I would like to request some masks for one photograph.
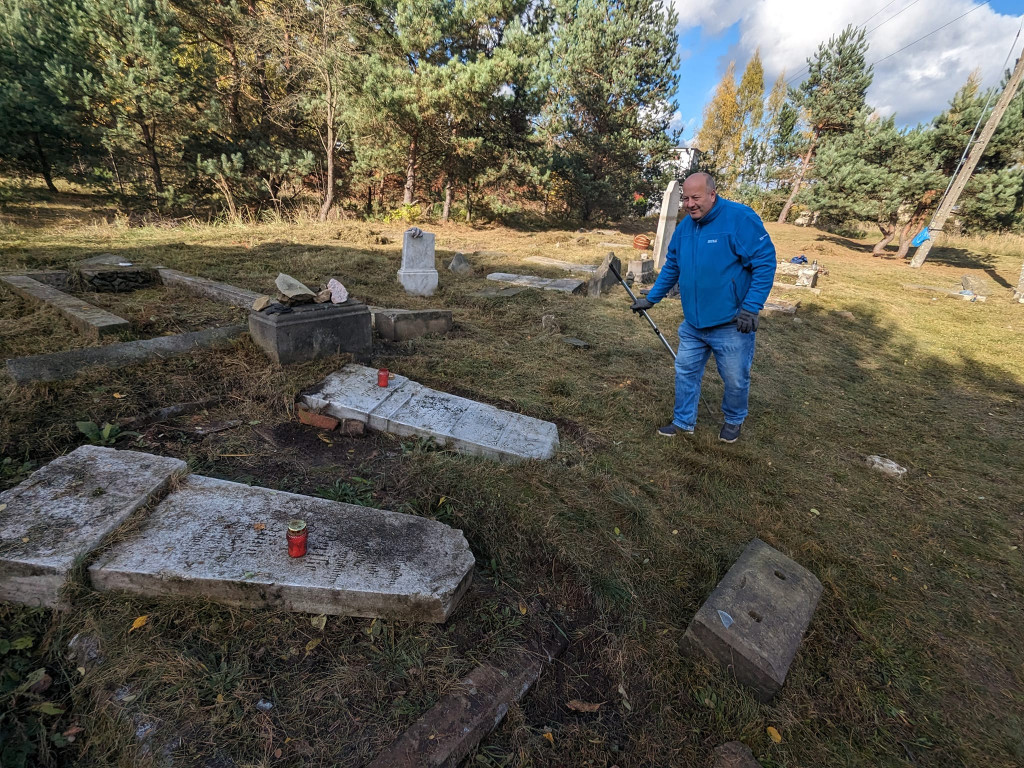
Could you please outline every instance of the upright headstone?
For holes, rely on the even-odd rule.
[[[621,261],[615,256],[613,252],[609,252],[602,263],[587,284],[587,296],[593,298],[599,298],[601,294],[618,284],[618,280],[615,276],[616,273],[621,274]],[[614,272],[610,269],[614,264]]]
[[[408,294],[419,296],[432,296],[438,284],[438,273],[435,266],[434,234],[421,231],[417,228],[412,228],[404,233],[402,259],[402,268],[397,272],[399,281]]]
[[[664,264],[668,246],[676,226],[680,202],[680,186],[678,180],[672,180],[664,193],[657,232],[654,245],[655,270],[660,270]]]
[[[462,252],[457,252],[448,266],[449,271],[458,274],[467,275],[472,273],[472,268],[465,256]]]

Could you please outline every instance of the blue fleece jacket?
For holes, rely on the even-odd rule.
[[[676,228],[667,250],[666,261],[653,287],[647,295],[649,302],[658,303],[678,281],[685,320],[696,328],[703,329],[732,322],[742,308],[754,313],[761,311],[772,286],[776,267],[776,250],[759,217],[750,207],[719,197],[709,212],[696,223],[687,214]]]

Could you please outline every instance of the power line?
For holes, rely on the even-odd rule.
[[[869,66],[873,66],[901,52],[947,27],[960,19],[985,6],[979,4],[957,17],[917,39],[905,46],[871,63]]]
[[[862,27],[866,25],[870,20],[881,13],[892,5],[899,0],[891,0],[888,3],[866,19],[858,25]]]
[[[906,6],[892,16],[877,25],[865,33],[867,35],[888,23],[916,4],[921,0],[914,0],[910,4]]]

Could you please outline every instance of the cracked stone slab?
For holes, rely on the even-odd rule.
[[[98,339],[102,336],[127,331],[131,324],[126,320],[24,275],[9,275],[0,277],[0,281],[22,297],[48,305],[57,311],[80,332],[89,338]]]
[[[431,437],[439,445],[467,454],[502,460],[549,459],[555,455],[559,444],[557,428],[555,424],[428,388],[401,376],[394,376],[388,387],[377,387],[377,370],[352,364],[329,376],[315,390],[301,396],[300,401],[311,409],[334,417],[361,420],[371,429],[406,436]]]
[[[683,644],[688,653],[706,655],[730,670],[739,682],[751,687],[762,702],[767,702],[780,690],[822,593],[821,582],[806,569],[759,539],[753,539],[693,618],[684,635]]]
[[[579,272],[594,273],[599,268],[595,265],[582,264],[564,261],[542,256],[530,256],[523,260],[527,262],[556,268],[571,272]]]
[[[198,348],[211,347],[225,342],[242,334],[246,329],[242,326],[234,325],[181,334],[107,345],[11,359],[6,361],[6,372],[18,385],[36,381],[53,381],[73,378],[81,371],[92,366],[121,367],[154,358],[168,358],[187,354]]]
[[[192,475],[183,480],[149,515],[140,529],[111,548],[88,569],[91,583],[97,590],[120,590],[147,596],[195,596],[234,606],[283,608],[292,611],[416,621],[443,622],[451,614],[471,580],[474,559],[462,532],[430,519]],[[285,539],[288,522],[295,517],[306,521],[309,534],[306,556],[289,558]]]
[[[244,309],[250,309],[253,303],[261,294],[231,285],[217,282],[204,278],[190,275],[168,268],[158,267],[156,270],[163,285],[178,287],[193,294]]]
[[[572,294],[581,294],[587,291],[587,282],[568,278],[553,279],[534,276],[498,272],[486,275],[488,280],[506,283],[517,286],[562,292]]]
[[[84,446],[45,465],[19,485],[0,494],[0,600],[47,607],[61,607],[60,591],[78,559],[93,552],[126,519],[166,489],[172,478],[187,471],[185,462],[177,459],[95,446]]]

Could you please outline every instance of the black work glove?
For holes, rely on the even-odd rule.
[[[654,306],[653,302],[649,301],[645,296],[636,300],[630,307],[634,313],[639,313],[650,309]]]
[[[759,319],[758,313],[741,309],[735,320],[738,331],[742,333],[749,333],[754,332],[758,329]]]

